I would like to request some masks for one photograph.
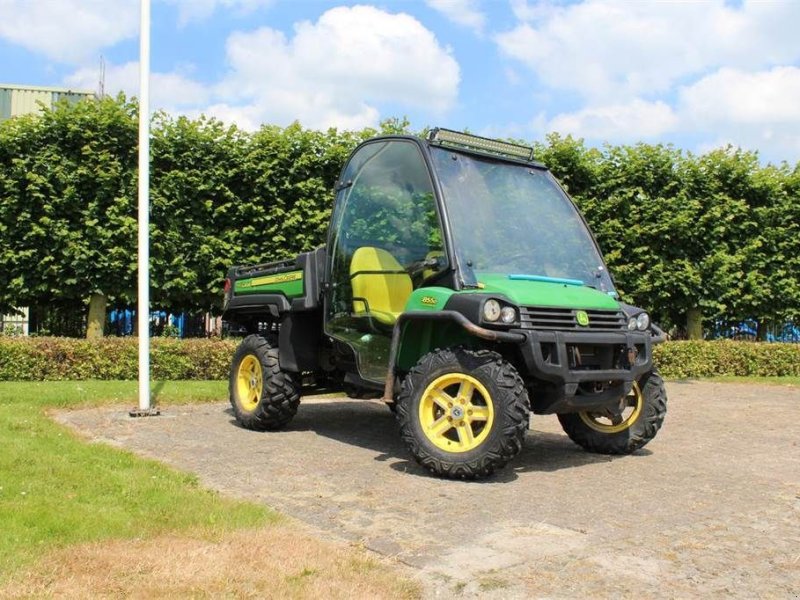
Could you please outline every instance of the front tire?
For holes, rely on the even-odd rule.
[[[451,478],[470,479],[487,476],[503,466],[520,452],[529,423],[529,402],[526,389],[516,369],[498,354],[490,351],[455,348],[435,351],[424,356],[403,380],[396,408],[401,437],[417,462],[434,474]]]
[[[634,383],[632,391],[626,398],[626,410],[620,415],[610,418],[602,413],[589,411],[577,413],[558,414],[558,418],[564,430],[572,441],[591,452],[603,454],[629,454],[643,447],[655,437],[665,418],[667,397],[663,380],[655,369]]]
[[[280,369],[278,350],[271,347],[266,339],[257,335],[250,335],[244,339],[235,352],[231,366],[229,382],[229,394],[232,407],[238,423],[245,428],[258,431],[277,430],[286,426],[296,414],[300,400],[300,387],[293,375]]]

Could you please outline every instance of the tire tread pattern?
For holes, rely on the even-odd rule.
[[[612,434],[604,433],[593,430],[584,423],[578,414],[559,414],[558,417],[563,429],[571,440],[588,451],[601,454],[618,455],[630,454],[642,448],[654,438],[664,422],[667,410],[667,398],[665,386],[662,377],[654,370],[642,377],[639,383],[643,398],[643,405],[641,415],[637,421],[624,431]]]
[[[530,408],[526,389],[522,380],[515,368],[495,352],[487,350],[468,350],[459,346],[452,349],[436,350],[424,356],[411,370],[403,380],[400,393],[396,403],[396,413],[402,439],[417,462],[429,471],[437,475],[457,479],[472,479],[486,477],[505,465],[521,451],[525,434],[529,427]],[[460,366],[466,373],[481,370],[494,382],[499,392],[498,397],[494,397],[495,421],[503,427],[501,434],[487,438],[488,447],[480,452],[478,456],[459,460],[457,454],[430,447],[420,439],[415,427],[415,397],[423,392],[429,383],[429,374]],[[472,451],[463,454],[471,455]]]
[[[280,369],[278,349],[271,346],[268,340],[258,335],[250,335],[244,339],[237,349],[232,362],[229,383],[229,397],[238,423],[245,428],[257,431],[276,431],[286,426],[296,414],[300,401],[300,388],[293,375]],[[254,354],[259,360],[262,367],[263,386],[261,399],[252,412],[241,410],[236,401],[235,391],[237,371],[240,362],[247,354]]]

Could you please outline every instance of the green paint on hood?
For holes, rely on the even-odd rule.
[[[559,283],[538,281],[512,280],[505,274],[485,273],[479,272],[475,275],[484,288],[474,291],[485,293],[495,293],[506,296],[511,301],[520,306],[543,306],[576,309],[618,310],[619,305],[615,299],[606,293],[587,286],[578,286]]]

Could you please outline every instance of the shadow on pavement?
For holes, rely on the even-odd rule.
[[[286,429],[279,432],[269,432],[264,435],[280,435],[303,431],[309,431],[321,436],[376,452],[374,460],[389,463],[390,469],[426,477],[434,477],[413,460],[400,439],[394,416],[388,408],[377,402],[345,399],[340,401],[301,404],[296,416]],[[528,430],[523,449],[507,466],[488,479],[480,481],[493,482],[511,481],[526,472],[550,472],[617,460],[625,457],[593,454],[585,451],[576,445],[564,434]],[[635,457],[649,455],[650,450],[644,449],[631,455]],[[533,420],[551,418],[534,415]],[[232,415],[232,410],[228,407],[225,414]],[[238,426],[234,418],[231,423]]]

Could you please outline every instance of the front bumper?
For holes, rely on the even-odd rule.
[[[652,335],[648,332],[611,332],[514,330],[527,338],[520,346],[527,374],[534,380],[533,411],[542,414],[581,411],[608,406],[615,403],[630,392],[634,382],[653,368],[652,361]]]
[[[610,331],[575,331],[514,329],[505,331],[485,328],[475,324],[458,311],[445,310],[441,311],[409,311],[400,315],[394,327],[390,348],[389,367],[385,383],[384,400],[393,401],[397,359],[401,334],[406,323],[412,320],[450,321],[459,325],[471,334],[488,342],[519,348],[523,364],[520,370],[532,392],[531,402],[534,412],[541,414],[584,411],[619,405],[621,399],[630,392],[635,381],[652,369],[652,350],[653,338],[649,332]]]

